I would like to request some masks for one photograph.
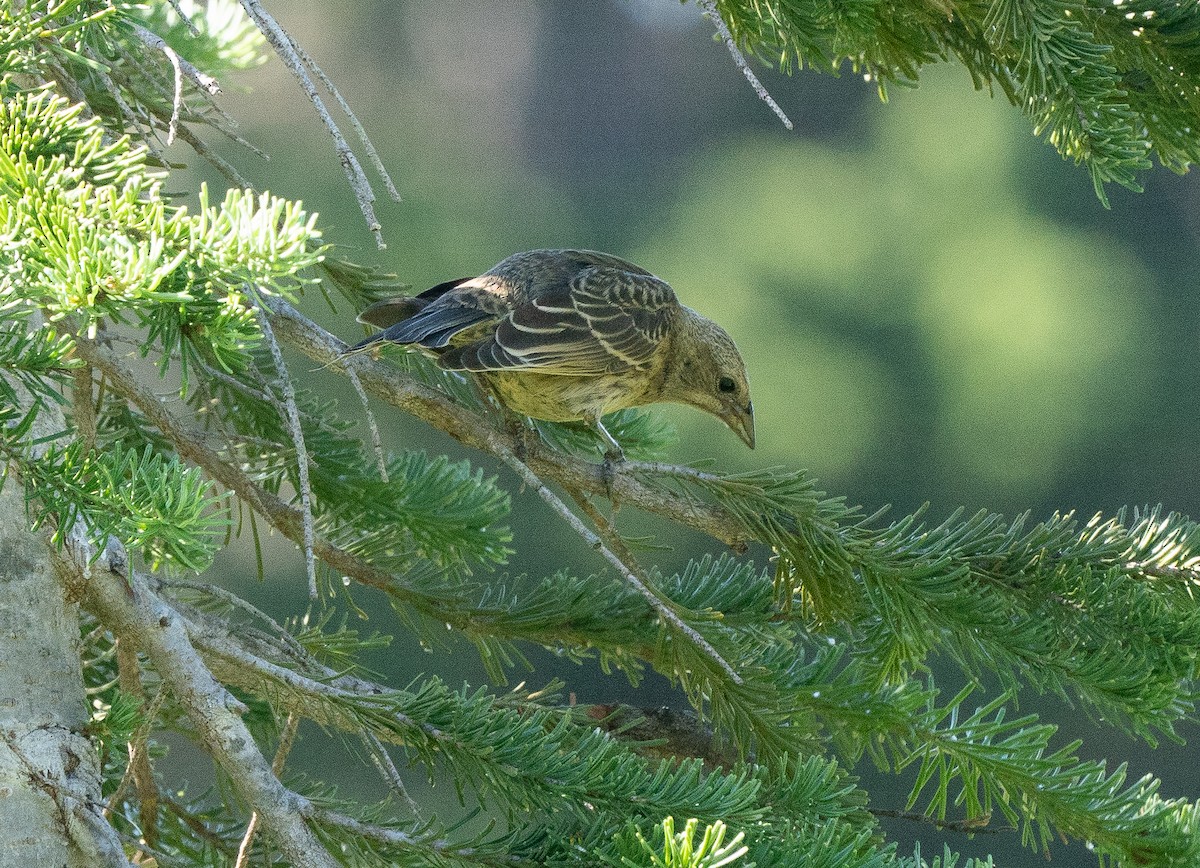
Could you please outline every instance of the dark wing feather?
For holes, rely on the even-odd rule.
[[[496,320],[508,312],[507,293],[496,293],[496,281],[486,276],[442,283],[416,297],[382,302],[365,311],[360,320],[370,313],[372,322],[382,323],[391,318],[393,324],[347,351],[354,352],[380,342],[403,344],[417,344],[425,348],[435,350],[446,347],[455,335],[478,324]],[[396,321],[394,315],[407,310],[412,312]]]
[[[621,372],[647,364],[679,308],[674,292],[667,283],[639,269],[628,272],[622,259],[605,256],[602,264],[580,256],[565,281],[537,286],[499,322],[493,335],[469,345],[448,350],[438,361],[445,368],[473,371],[531,369],[547,374],[580,375]]]
[[[440,283],[416,296],[403,296],[382,300],[371,305],[362,311],[357,318],[359,322],[376,326],[381,329],[385,329],[399,322],[410,318],[449,291],[471,279],[469,277]]]

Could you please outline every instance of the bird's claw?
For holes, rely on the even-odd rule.
[[[612,486],[619,468],[626,460],[623,452],[618,447],[615,451],[611,449],[605,452],[604,459],[601,466],[601,479],[604,486],[606,498],[611,501],[613,500]]]
[[[520,417],[505,410],[504,417],[504,428],[513,440],[513,454],[523,463],[536,450],[538,438],[537,433]]]

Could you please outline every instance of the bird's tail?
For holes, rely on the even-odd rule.
[[[366,338],[343,351],[339,354],[342,358],[360,353],[365,352],[373,348],[375,344],[381,342],[383,333],[379,332]]]
[[[401,296],[380,301],[373,304],[361,312],[357,318],[357,322],[373,325],[381,329],[385,329],[411,317],[426,307],[429,302],[419,296]]]
[[[388,329],[395,325],[408,319],[421,311],[428,305],[429,301],[419,296],[402,296],[376,302],[361,312],[357,318],[358,322],[375,326],[381,330],[351,346],[340,355],[344,357],[373,349],[376,344],[389,339]]]

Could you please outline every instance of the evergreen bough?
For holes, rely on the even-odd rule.
[[[1200,636],[1200,527],[1158,507],[1083,519],[954,515],[935,525],[919,514],[886,523],[823,493],[807,474],[780,469],[733,474],[633,460],[607,480],[587,431],[539,423],[543,446],[524,457],[474,389],[415,356],[337,361],[342,344],[288,304],[314,288],[359,305],[397,288],[394,279],[328,257],[313,217],[296,203],[234,187],[215,205],[203,190],[195,213],[166,198],[153,137],[170,128],[210,157],[193,128],[222,122],[197,75],[181,85],[194,110],[177,103],[177,65],[219,76],[261,61],[262,35],[233,7],[215,1],[188,22],[170,5],[29,2],[0,10],[0,448],[11,484],[23,485],[26,529],[43,533],[64,593],[82,601],[83,659],[107,822],[128,854],[151,854],[162,864],[228,864],[238,852],[292,861],[315,841],[311,864],[778,866],[853,868],[982,866],[991,862],[899,853],[882,839],[873,804],[843,767],[867,756],[885,771],[916,770],[905,811],[970,832],[1004,820],[1038,850],[1059,836],[1087,841],[1104,863],[1190,866],[1200,863],[1197,804],[1157,796],[1158,783],[1077,755],[1081,745],[1014,707],[1021,688],[1052,692],[1152,745],[1194,716]],[[883,85],[914,81],[922,64],[952,55],[1022,108],[1064,155],[1087,163],[1101,197],[1107,180],[1133,187],[1152,150],[1176,171],[1195,160],[1199,11],[1194,3],[820,2],[716,2],[739,47],[780,62],[837,71],[846,62]],[[276,340],[352,379],[355,388],[395,404],[538,480],[554,481],[596,525],[595,541],[644,586],[607,575],[511,576],[499,571],[512,551],[508,491],[477,467],[420,452],[372,455],[341,408],[290,384]],[[231,537],[263,524],[314,552],[322,605],[363,583],[389,594],[402,625],[432,647],[464,638],[477,646],[494,686],[456,689],[425,675],[400,688],[375,682],[358,659],[388,638],[361,635],[328,614],[277,621],[203,575]],[[556,686],[500,688],[529,643],[639,677],[647,665],[682,688],[693,708],[668,724],[627,708],[567,705]],[[776,559],[768,571],[737,555],[698,558],[675,576],[642,567],[592,501],[607,493],[731,543],[769,545]],[[389,799],[365,805],[318,781],[287,779],[282,767],[302,719],[358,742],[392,787]],[[219,758],[217,791],[193,793],[155,771],[159,731],[182,728]],[[193,696],[206,677],[253,738],[251,756],[275,749],[274,780],[247,781]],[[409,800],[393,760],[454,783],[467,819],[447,824]],[[652,414],[624,412],[608,426],[634,457],[653,458],[671,436]],[[947,696],[928,670],[934,655],[956,664],[970,686]],[[265,792],[284,797],[283,812],[254,801]],[[174,626],[174,652],[149,634]],[[135,363],[152,360],[162,380]]]

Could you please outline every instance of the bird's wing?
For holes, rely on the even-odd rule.
[[[625,270],[623,261],[611,256],[602,262],[581,258],[577,269],[564,284],[539,288],[527,294],[498,324],[492,336],[466,346],[449,350],[438,362],[446,368],[475,371],[529,369],[548,374],[579,375],[619,372],[646,365],[665,335],[679,307],[674,292],[666,282],[640,270]]]

